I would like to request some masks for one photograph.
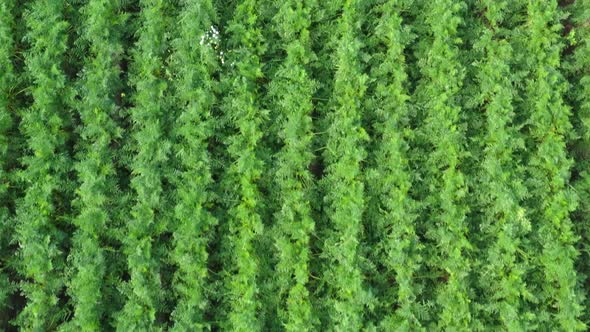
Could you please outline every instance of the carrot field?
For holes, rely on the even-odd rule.
[[[590,326],[590,0],[0,0],[0,331],[294,331],[586,331]]]

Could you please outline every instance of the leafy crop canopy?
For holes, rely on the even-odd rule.
[[[0,331],[584,331],[590,326],[590,125],[590,0],[367,0],[240,0],[2,1],[0,8]]]

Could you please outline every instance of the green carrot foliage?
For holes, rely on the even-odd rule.
[[[484,27],[474,47],[483,53],[483,59],[476,66],[480,94],[478,98],[486,118],[484,146],[484,154],[478,186],[483,206],[482,234],[488,244],[484,250],[486,258],[481,261],[480,276],[481,287],[485,290],[485,314],[487,319],[499,329],[511,331],[521,331],[527,327],[526,322],[528,318],[522,300],[531,297],[525,281],[526,267],[522,253],[524,236],[532,229],[523,205],[526,192],[523,181],[523,166],[518,163],[516,154],[523,151],[524,143],[514,123],[514,98],[513,79],[510,69],[513,53],[510,43],[511,31],[503,26],[503,19],[509,9],[509,3],[505,1],[481,1],[480,10],[486,14],[482,17]]]
[[[590,325],[590,217],[590,0],[53,0],[0,0],[0,330],[62,331],[582,331]]]
[[[75,167],[81,184],[78,191],[79,214],[75,221],[78,229],[73,239],[74,247],[70,258],[77,270],[69,285],[71,295],[75,304],[73,324],[81,330],[96,331],[102,330],[102,321],[104,314],[103,282],[105,275],[106,265],[102,240],[111,218],[109,210],[113,205],[112,198],[118,193],[114,189],[116,185],[116,176],[113,165],[113,153],[110,147],[114,139],[120,136],[120,131],[111,117],[116,109],[115,99],[120,71],[119,63],[122,50],[119,31],[122,17],[118,13],[118,6],[113,1],[92,0],[83,9],[85,28],[83,36],[90,45],[90,53],[85,62],[81,94],[80,117],[82,122],[80,150]]]
[[[155,316],[161,308],[161,279],[159,269],[160,264],[155,257],[154,240],[165,228],[161,212],[163,166],[168,159],[170,144],[163,130],[163,118],[165,114],[163,99],[168,86],[164,78],[164,70],[165,58],[168,45],[166,32],[169,23],[166,10],[169,2],[160,0],[146,0],[140,2],[141,25],[138,32],[138,38],[133,55],[134,65],[130,79],[136,91],[134,98],[135,105],[131,111],[135,152],[131,166],[132,170],[131,186],[135,194],[135,204],[132,209],[130,219],[127,223],[125,243],[130,278],[126,303],[118,318],[117,331],[152,331],[160,328]]]
[[[371,77],[376,82],[373,95],[376,117],[374,121],[376,146],[374,168],[368,172],[369,191],[377,198],[377,204],[375,220],[380,238],[377,246],[379,263],[384,266],[384,273],[379,277],[389,280],[395,280],[397,285],[389,289],[380,300],[387,308],[396,308],[385,317],[381,323],[384,330],[396,330],[401,331],[418,330],[422,327],[418,317],[417,295],[420,291],[416,279],[417,272],[422,262],[420,251],[423,249],[415,230],[416,212],[416,205],[410,194],[412,179],[407,156],[410,148],[406,139],[413,134],[409,124],[410,117],[407,103],[409,99],[404,49],[408,41],[409,33],[399,12],[411,6],[411,1],[395,0],[381,2],[377,8],[379,15],[374,36],[385,51],[374,55],[380,63],[373,69]]]
[[[14,50],[13,26],[14,22],[12,15],[14,5],[13,1],[5,1],[0,4],[0,71],[2,74],[0,77],[0,202],[0,242],[0,311],[6,306],[8,296],[12,290],[8,277],[3,268],[7,263],[7,255],[9,240],[7,234],[9,230],[9,214],[8,207],[6,203],[7,195],[7,191],[10,184],[10,180],[6,167],[6,161],[10,142],[8,135],[13,123],[10,96],[14,86],[13,54]]]
[[[175,181],[177,202],[175,212],[177,223],[174,233],[174,245],[173,258],[178,267],[174,282],[178,300],[174,314],[174,331],[201,331],[209,327],[204,315],[208,305],[208,271],[207,264],[208,256],[207,247],[210,231],[216,221],[208,210],[211,199],[211,189],[212,179],[208,149],[208,141],[212,134],[211,108],[215,101],[213,76],[218,68],[216,55],[210,40],[211,29],[216,19],[214,9],[210,0],[190,1],[182,1],[182,8],[177,20],[179,24],[178,38],[172,41],[174,51],[170,60],[170,66],[175,74],[173,82],[175,93],[175,102],[180,111],[173,134],[174,142],[171,149],[180,162],[180,173]]]
[[[230,250],[230,262],[226,268],[227,280],[227,296],[226,300],[229,305],[229,311],[226,324],[228,329],[239,331],[253,331],[262,328],[259,316],[260,304],[258,300],[259,287],[257,283],[259,272],[259,259],[254,249],[254,241],[263,233],[263,225],[260,214],[261,195],[258,182],[263,174],[264,164],[258,155],[259,151],[257,146],[262,137],[261,127],[265,118],[265,111],[261,109],[257,100],[259,93],[258,80],[262,78],[262,73],[260,59],[266,49],[256,14],[257,0],[245,0],[239,2],[227,27],[228,41],[228,53],[225,62],[227,70],[224,80],[228,90],[223,104],[223,108],[230,131],[227,144],[227,151],[232,163],[227,167],[224,179],[231,191],[227,199],[228,204],[229,232],[227,239]]]
[[[468,210],[464,200],[468,190],[464,175],[461,169],[463,159],[466,157],[464,127],[462,123],[462,110],[458,102],[458,96],[464,76],[464,69],[459,60],[459,46],[461,41],[458,36],[458,27],[462,23],[461,12],[465,7],[465,3],[461,1],[436,0],[425,3],[423,18],[428,38],[427,48],[423,59],[418,63],[422,77],[417,90],[419,107],[423,108],[425,119],[419,134],[425,137],[428,155],[424,166],[425,178],[428,190],[428,196],[425,202],[428,210],[426,215],[427,237],[434,242],[428,253],[429,259],[427,263],[439,276],[436,288],[437,327],[442,330],[468,331],[472,320],[468,278],[472,265],[467,255],[472,245],[468,242],[466,214]]]
[[[578,319],[582,312],[581,295],[578,291],[574,262],[578,254],[574,247],[578,237],[573,231],[569,215],[576,207],[575,197],[569,187],[568,182],[572,161],[567,155],[566,146],[566,137],[571,133],[570,110],[563,100],[563,95],[566,85],[559,70],[561,45],[558,39],[560,26],[558,22],[559,14],[556,1],[529,1],[527,9],[527,24],[524,29],[531,35],[528,41],[529,67],[529,74],[526,87],[529,145],[532,152],[527,169],[531,199],[530,204],[534,210],[532,216],[536,221],[534,230],[541,250],[535,260],[542,272],[542,278],[536,295],[542,303],[536,314],[538,323],[546,328],[572,331],[583,330],[586,326]]]
[[[17,221],[16,236],[19,246],[19,263],[22,279],[20,289],[27,299],[27,304],[19,316],[18,324],[21,329],[27,331],[40,331],[54,329],[59,322],[58,294],[64,283],[62,271],[64,261],[60,240],[62,236],[58,228],[60,211],[55,210],[55,199],[62,188],[70,163],[64,147],[67,135],[63,130],[68,114],[64,108],[69,87],[62,67],[66,48],[68,22],[64,20],[65,1],[34,1],[24,16],[28,31],[26,37],[30,47],[25,56],[26,69],[31,81],[31,96],[33,100],[31,107],[22,111],[21,134],[27,138],[27,154],[22,161],[24,168],[20,176],[26,188],[24,196],[17,204]]]
[[[323,244],[323,253],[326,263],[323,278],[327,291],[325,303],[327,307],[328,323],[334,330],[360,330],[363,325],[363,308],[369,301],[369,295],[363,286],[363,279],[359,265],[359,236],[362,231],[362,217],[365,205],[364,195],[364,186],[361,176],[361,162],[367,157],[362,143],[367,140],[368,136],[360,124],[361,116],[361,101],[365,94],[367,77],[363,74],[358,56],[361,46],[358,29],[360,2],[353,0],[342,1],[342,13],[339,19],[337,34],[338,41],[334,58],[336,69],[332,101],[332,108],[328,116],[327,140],[324,155],[326,166],[326,175],[322,182],[327,191],[324,200],[329,221],[329,229]]]
[[[310,233],[313,232],[315,223],[311,214],[310,199],[310,190],[313,186],[312,175],[308,168],[314,156],[311,150],[311,143],[313,138],[311,112],[313,108],[312,98],[316,85],[309,77],[309,63],[314,54],[310,49],[310,40],[309,31],[311,11],[314,7],[314,1],[285,1],[274,18],[286,55],[271,84],[270,93],[275,99],[275,106],[280,112],[278,122],[281,126],[279,136],[283,145],[277,156],[277,170],[275,174],[275,181],[279,198],[280,209],[276,215],[277,231],[275,242],[278,253],[278,258],[276,278],[279,285],[280,307],[279,316],[287,331],[309,331],[313,326],[312,308],[308,289],[310,249]]]

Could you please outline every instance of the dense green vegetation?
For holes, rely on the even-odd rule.
[[[65,1],[46,2],[42,1],[33,1],[24,15],[25,23],[28,29],[26,39],[30,46],[24,56],[27,78],[31,83],[29,92],[33,100],[32,104],[21,112],[20,132],[26,139],[26,151],[21,161],[22,167],[16,176],[23,182],[24,193],[16,203],[15,219],[16,223],[15,239],[18,243],[18,259],[15,263],[22,278],[19,282],[19,287],[26,298],[26,305],[18,316],[18,324],[22,329],[39,331],[55,328],[64,315],[61,311],[63,307],[59,306],[60,294],[65,282],[64,267],[65,261],[63,243],[68,234],[64,234],[63,230],[70,212],[60,209],[66,196],[67,187],[72,185],[68,176],[72,166],[71,157],[66,148],[66,142],[70,134],[65,129],[71,115],[66,98],[71,88],[63,69],[67,44],[67,30],[69,25],[64,18]]]
[[[483,143],[484,157],[481,163],[480,178],[477,185],[481,187],[479,194],[482,205],[482,239],[486,245],[481,250],[485,258],[479,262],[479,287],[485,292],[484,301],[488,306],[484,309],[484,320],[496,328],[512,331],[522,331],[526,325],[526,317],[520,298],[527,298],[527,288],[523,277],[526,271],[521,254],[524,237],[530,230],[531,225],[526,216],[523,200],[526,194],[523,182],[522,167],[518,161],[518,154],[523,152],[523,142],[515,123],[513,76],[510,71],[510,66],[514,59],[514,51],[510,45],[511,30],[506,28],[507,2],[482,1],[480,9],[485,12],[486,23],[480,33],[480,38],[476,43],[476,49],[484,55],[477,67],[479,73],[477,78],[480,94],[477,98],[480,106],[485,112],[486,123]]]
[[[329,0],[234,0],[17,1],[0,0],[0,331],[322,331],[583,331],[590,326],[590,125],[590,2],[586,0]]]
[[[12,113],[10,108],[10,100],[15,81],[13,65],[11,59],[14,49],[13,30],[13,19],[12,15],[13,5],[12,1],[5,1],[0,6],[0,42],[3,46],[0,49],[0,70],[3,74],[0,78],[0,202],[0,239],[0,255],[4,261],[10,257],[9,243],[10,239],[8,235],[10,231],[9,224],[8,202],[7,191],[10,184],[6,170],[9,145],[9,131],[12,125]],[[7,305],[7,299],[12,290],[4,265],[0,273],[0,310],[5,310]]]
[[[113,200],[116,190],[116,177],[113,164],[113,152],[109,147],[120,132],[112,118],[116,105],[114,98],[117,92],[119,73],[119,63],[122,52],[120,33],[121,16],[117,14],[118,7],[111,2],[99,1],[90,1],[82,10],[85,24],[84,35],[90,46],[84,69],[80,94],[82,98],[79,107],[81,123],[80,130],[79,152],[75,166],[80,184],[76,204],[78,215],[73,221],[77,228],[73,236],[73,244],[70,255],[74,274],[70,282],[69,291],[74,303],[74,311],[73,326],[85,330],[99,330],[105,309],[102,304],[104,300],[103,286],[107,265],[104,253],[105,230],[111,225]]]
[[[275,106],[280,112],[277,121],[280,125],[281,130],[279,135],[282,145],[276,155],[277,163],[277,170],[275,175],[276,191],[280,198],[277,206],[275,243],[279,259],[276,268],[276,276],[280,297],[279,316],[287,331],[301,331],[310,330],[312,326],[312,307],[308,288],[310,252],[309,242],[315,223],[312,215],[310,190],[313,182],[313,176],[308,168],[314,157],[312,145],[313,134],[311,113],[313,109],[313,95],[316,86],[309,74],[309,63],[313,55],[311,50],[309,30],[311,12],[316,6],[315,0],[302,2],[294,0],[284,2],[276,14],[275,19],[286,55],[271,84],[270,93],[276,102]]]
[[[122,331],[141,330],[146,331],[156,328],[159,324],[155,318],[161,307],[163,293],[159,262],[156,255],[155,240],[167,227],[164,215],[163,188],[164,166],[169,159],[170,143],[164,129],[168,111],[166,107],[167,88],[164,67],[169,45],[167,30],[170,26],[171,20],[167,3],[163,1],[147,1],[139,1],[139,30],[132,54],[133,63],[131,68],[130,81],[136,92],[134,96],[134,107],[129,110],[133,125],[129,130],[133,137],[132,150],[134,154],[131,164],[131,188],[133,192],[133,202],[123,240],[130,278],[125,294],[127,298],[122,312],[117,318],[117,329]]]
[[[530,1],[527,8],[530,38],[527,50],[531,61],[527,62],[529,74],[526,81],[525,110],[528,116],[526,125],[530,155],[527,167],[529,186],[531,216],[536,222],[535,235],[541,248],[540,253],[532,258],[543,272],[535,295],[540,301],[537,311],[538,323],[552,329],[575,330],[583,328],[583,324],[577,319],[581,315],[580,296],[576,287],[577,278],[573,263],[578,254],[573,245],[579,238],[573,231],[569,213],[575,209],[577,201],[567,184],[572,163],[571,157],[567,156],[566,139],[573,129],[570,120],[570,108],[564,104],[563,96],[566,86],[558,69],[560,65],[560,57],[559,26],[556,26],[558,17],[557,3],[552,1]]]
[[[472,317],[469,306],[470,300],[469,291],[470,285],[468,279],[472,265],[468,251],[471,247],[467,234],[467,220],[466,215],[468,208],[464,200],[468,190],[462,168],[462,163],[466,154],[465,147],[466,141],[462,119],[462,109],[458,102],[458,94],[462,86],[465,72],[459,56],[460,39],[458,35],[458,28],[463,21],[460,15],[465,9],[466,3],[459,1],[438,0],[426,3],[418,20],[427,27],[428,35],[422,42],[426,48],[423,60],[419,62],[421,77],[415,92],[416,102],[424,113],[422,122],[418,128],[427,156],[424,156],[424,180],[428,185],[428,190],[423,193],[425,220],[428,224],[425,235],[431,245],[426,254],[429,259],[425,262],[434,273],[440,274],[444,282],[438,282],[434,285],[433,294],[436,303],[434,312],[438,327],[442,330],[469,330]]]
[[[208,274],[207,261],[208,257],[207,246],[210,232],[215,220],[207,208],[212,196],[209,192],[212,180],[208,143],[212,133],[211,110],[215,100],[213,75],[218,67],[215,53],[211,42],[205,39],[216,19],[214,9],[210,0],[196,1],[185,0],[177,19],[179,23],[177,37],[173,42],[174,50],[170,63],[174,73],[175,104],[178,109],[178,115],[173,133],[173,151],[179,162],[179,176],[175,177],[176,193],[174,244],[173,258],[178,267],[174,281],[174,287],[178,297],[178,303],[174,312],[174,330],[181,331],[189,330],[194,331],[201,330],[208,326],[203,319],[207,305],[207,280]],[[203,40],[196,46],[194,40]]]
[[[397,287],[380,287],[383,297],[379,298],[379,306],[385,308],[384,319],[378,323],[383,329],[396,330],[420,330],[421,323],[418,318],[419,306],[417,302],[420,290],[416,278],[418,270],[423,260],[421,256],[422,245],[416,232],[416,204],[410,192],[412,185],[412,176],[409,163],[409,139],[414,132],[409,126],[410,117],[409,113],[408,76],[406,72],[406,59],[404,52],[410,36],[408,27],[400,13],[410,7],[412,1],[385,1],[374,9],[378,16],[374,37],[382,52],[374,53],[376,64],[372,69],[370,77],[375,80],[374,94],[371,98],[375,110],[374,131],[374,166],[367,171],[368,185],[368,196],[375,196],[376,203],[366,215],[375,219],[377,238],[375,249],[377,253],[375,263],[381,267],[378,277],[385,286],[389,280],[396,279]],[[389,309],[397,306],[396,310]]]

